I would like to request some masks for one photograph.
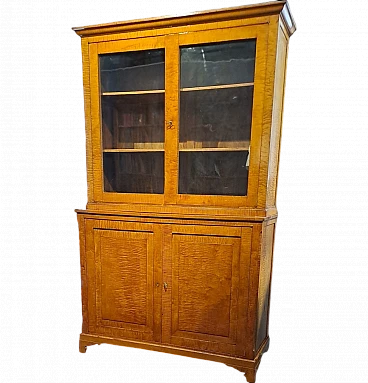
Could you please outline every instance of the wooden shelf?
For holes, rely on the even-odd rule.
[[[254,82],[250,82],[252,83],[239,83],[235,84],[219,85],[210,86],[194,87],[186,88],[182,88],[179,90],[183,92],[196,91],[208,90],[225,89],[232,88],[247,87],[254,86]]]
[[[208,179],[225,180],[234,179],[241,180],[246,177],[244,175],[243,177],[237,176],[229,176],[211,175],[203,175],[196,178],[201,179]],[[192,177],[183,177],[181,179],[189,179]],[[178,193],[181,194],[186,194],[184,193]]]
[[[221,85],[206,86],[198,87],[182,88],[179,90],[185,92],[194,91],[211,90],[232,88],[247,87],[254,86],[254,82],[250,82],[252,83],[241,83]],[[129,95],[152,94],[160,94],[165,93],[165,90],[143,90],[141,91],[134,91],[112,92],[104,92],[103,91],[102,96],[114,96]]]
[[[181,152],[218,152],[223,151],[227,152],[240,151],[249,151],[249,148],[183,148],[178,150]]]
[[[147,124],[136,125],[132,124],[133,125],[118,125],[118,128],[152,128],[150,127],[162,128],[164,127],[163,123],[161,127],[161,125]]]
[[[144,90],[142,91],[132,91],[114,92],[104,92],[103,91],[102,96],[113,96],[130,95],[134,95],[153,94],[158,94],[165,93],[165,90]]]
[[[137,148],[131,149],[127,148],[123,148],[121,149],[104,149],[103,152],[106,153],[120,153],[139,152],[164,152],[164,149],[160,149],[142,148]]]

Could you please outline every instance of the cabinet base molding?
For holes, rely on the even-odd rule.
[[[207,360],[226,364],[228,366],[234,368],[243,373],[244,373],[249,383],[254,383],[257,370],[263,354],[268,351],[269,345],[269,337],[264,341],[254,360],[244,359],[236,357],[186,349],[162,344],[119,339],[81,333],[79,341],[79,349],[81,353],[85,353],[88,346],[106,344],[131,347],[161,352]]]

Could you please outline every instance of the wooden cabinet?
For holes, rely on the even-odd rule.
[[[80,234],[83,319],[80,349],[84,353],[88,345],[106,343],[137,347],[223,362],[244,372],[249,382],[253,382],[262,354],[269,348],[268,319],[274,231],[277,215],[275,204],[287,49],[289,38],[296,28],[286,1],[275,1],[270,3],[205,12],[187,16],[152,19],[75,28],[82,40],[87,149],[88,204],[85,210],[77,210]]]

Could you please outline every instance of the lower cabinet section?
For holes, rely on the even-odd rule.
[[[83,302],[83,334],[123,342],[141,342],[169,347],[179,350],[190,350],[200,353],[253,360],[268,338],[269,277],[259,278],[260,268],[266,268],[269,275],[272,259],[273,226],[268,230],[265,223],[252,223],[240,225],[218,224],[171,224],[156,222],[133,222],[102,216],[85,215],[79,214],[81,242],[82,292]],[[272,238],[262,240],[262,230]],[[270,251],[263,249],[267,245]]]

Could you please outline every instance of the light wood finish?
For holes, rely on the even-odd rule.
[[[217,352],[243,355],[243,348],[238,340],[238,334],[243,332],[244,321],[238,320],[242,315],[242,307],[239,303],[245,296],[239,296],[239,285],[244,282],[246,269],[240,269],[239,264],[242,258],[248,259],[250,255],[250,247],[241,252],[241,229],[222,227],[208,227],[178,226],[170,226],[166,233],[168,245],[167,249],[164,253],[164,279],[168,284],[168,290],[163,293],[169,296],[164,301],[163,312],[171,326],[163,326],[163,342],[169,344],[194,349]],[[251,239],[251,229],[248,229],[247,236]]]
[[[107,53],[112,53],[128,51],[140,51],[152,49],[161,49],[165,47],[165,40],[161,37],[130,41],[117,41],[94,44],[89,44],[90,60],[90,71],[92,100],[91,101],[92,129],[92,144],[93,160],[94,182],[94,200],[108,202],[135,202],[139,203],[142,197],[147,203],[162,204],[165,197],[161,194],[152,194],[140,193],[139,195],[132,193],[117,193],[104,191],[102,149],[101,129],[100,128],[101,122],[100,93],[100,89],[98,67],[98,54]]]
[[[92,132],[91,109],[91,101],[90,78],[90,73],[89,50],[89,44],[87,40],[83,39],[81,41],[82,60],[83,66],[83,77],[84,99],[85,126],[86,140],[86,155],[87,177],[87,189],[88,201],[94,201],[94,180],[93,163],[92,140]]]
[[[273,54],[276,58],[277,37],[279,24],[284,28],[279,15],[274,15],[270,14],[257,24],[258,18],[250,19],[241,19],[241,24],[238,18],[217,24],[211,23],[210,29],[206,29],[206,23],[201,24],[202,32],[189,33],[192,26],[184,26],[177,30],[178,34],[173,33],[173,29],[167,30],[171,34],[167,36],[157,36],[143,39],[134,32],[118,37],[122,40],[102,41],[96,44],[88,43],[90,51],[89,64],[86,70],[90,75],[90,86],[93,90],[86,91],[87,96],[92,93],[91,107],[92,115],[88,115],[86,110],[87,121],[92,120],[94,128],[86,134],[93,137],[91,144],[87,139],[87,153],[93,153],[87,157],[88,163],[88,169],[93,169],[93,178],[89,183],[89,188],[94,188],[89,193],[89,202],[105,203],[140,203],[141,199],[129,194],[103,193],[103,181],[101,177],[101,169],[100,132],[96,125],[99,121],[100,114],[97,90],[98,86],[97,53],[116,53],[125,49],[134,50],[140,50],[166,47],[165,74],[166,92],[170,92],[171,96],[165,93],[166,122],[173,120],[166,117],[170,115],[174,119],[178,117],[179,106],[178,81],[178,65],[173,65],[174,60],[178,60],[178,46],[175,41],[179,39],[178,44],[202,43],[250,38],[258,36],[254,93],[254,103],[252,129],[252,153],[250,157],[248,195],[244,197],[234,197],[230,199],[225,196],[208,197],[189,195],[177,195],[177,186],[178,154],[175,147],[177,143],[175,139],[178,133],[178,120],[173,123],[173,129],[166,129],[165,138],[170,144],[165,143],[166,149],[170,153],[165,153],[165,195],[143,195],[145,203],[160,204],[164,202],[168,204],[179,204],[217,206],[266,208],[269,159],[269,143],[273,108],[274,72]],[[249,27],[233,27],[242,24],[250,24]],[[92,38],[88,37],[87,42]],[[253,19],[256,24],[252,24]]]
[[[103,92],[102,95],[105,96],[114,96],[129,95],[133,95],[152,94],[156,94],[165,93],[165,90],[146,90],[144,91],[132,91],[114,92]]]
[[[266,26],[261,25],[252,27],[222,29],[214,31],[206,31],[179,35],[179,45],[189,45],[240,40],[257,38],[256,62],[254,86],[254,96],[252,116],[252,155],[250,161],[248,187],[248,191],[247,196],[235,196],[231,197],[225,196],[219,196],[180,194],[177,195],[176,200],[177,205],[178,204],[220,206],[235,206],[240,207],[244,206],[257,207],[258,190],[258,172],[259,174],[258,160],[261,148],[261,139],[263,108],[264,88],[267,58],[266,54],[267,48],[267,39],[268,31]]]
[[[195,151],[202,152],[222,151],[226,152],[237,151],[246,151],[250,148],[248,147],[224,147],[215,147],[211,148],[179,148],[179,151],[186,151],[191,152]]]
[[[178,160],[179,120],[179,62],[178,36],[174,34],[166,36],[166,42],[167,46],[166,50],[165,69],[166,104],[165,109],[165,125],[166,127],[165,134],[165,204],[174,204],[176,201],[176,195],[178,188]]]
[[[260,256],[260,265],[258,289],[257,325],[257,331],[256,350],[258,350],[263,342],[268,336],[269,307],[270,301],[271,283],[274,239],[275,233],[275,223],[267,223],[269,222],[263,224],[263,232]]]
[[[213,90],[220,89],[225,89],[234,88],[245,87],[254,86],[254,85],[253,81],[252,83],[242,83],[232,84],[222,85],[206,86],[196,87],[182,88],[179,90],[185,92],[192,91]]]
[[[87,346],[105,343],[171,353],[224,363],[244,373],[249,383],[254,383],[262,356],[269,348],[269,312],[275,230],[277,216],[276,201],[287,53],[289,39],[296,28],[287,1],[275,1],[269,3],[203,12],[190,15],[121,22],[74,29],[82,38],[83,77],[86,129],[88,199],[86,210],[76,210],[79,226],[83,324],[79,342],[79,351],[85,354]],[[184,140],[180,135],[180,97],[194,91],[202,97],[201,91],[243,88],[243,92],[253,92],[251,135],[228,137],[214,141],[204,131],[194,138],[188,134]],[[256,39],[256,51],[254,81],[217,85],[180,88],[180,47],[245,40]],[[179,194],[179,155],[213,156],[240,155],[242,151],[252,152],[245,166],[249,166],[247,195]],[[102,92],[99,77],[99,54],[165,49],[165,89],[150,90]],[[120,193],[113,191],[113,181],[104,184],[103,159],[115,157],[124,160],[130,156],[164,156],[164,194],[134,193]],[[162,111],[159,119],[119,119],[118,114],[140,113],[149,115],[149,99],[160,93],[163,101],[152,102],[164,106],[164,122],[162,127]],[[199,130],[208,123],[190,116],[190,110],[197,101],[189,101],[185,108],[188,118],[185,122],[190,128]],[[109,97],[113,106],[108,105],[108,121],[102,121],[102,101]],[[125,97],[134,99],[124,111],[120,103]],[[125,129],[133,129],[132,140],[123,140]],[[164,139],[156,130],[164,128]],[[136,104],[148,110],[136,111]],[[115,177],[126,177],[117,171]]]
[[[276,59],[276,70],[274,88],[272,119],[272,124],[270,140],[270,152],[266,204],[268,206],[276,206],[276,198],[278,174],[280,151],[282,124],[282,119],[284,98],[286,67],[288,44],[287,37],[282,28],[279,28],[278,33],[278,39]]]
[[[104,149],[103,152],[106,153],[117,153],[134,152],[157,152],[164,151],[164,149],[155,149],[144,148],[140,149]]]
[[[164,217],[165,219],[176,218],[195,219],[199,221],[208,219],[216,221],[216,220],[241,222],[252,221],[260,222],[277,217],[277,210],[275,207],[267,209],[233,208],[221,207],[180,206],[176,205],[165,205],[161,206],[150,204],[133,204],[87,203],[87,210],[76,209],[76,213],[83,213],[98,214],[105,213],[109,215],[115,215],[137,217]]]
[[[162,352],[201,359],[223,363],[239,370],[243,372],[249,370],[256,370],[259,365],[261,359],[264,352],[266,352],[266,347],[267,343],[265,343],[264,348],[257,354],[256,358],[251,360],[244,358],[240,358],[232,356],[224,355],[208,352],[199,351],[187,349],[159,343],[155,343],[114,338],[89,334],[81,333],[79,342],[82,346],[98,345],[103,343],[130,347]]]
[[[86,225],[87,240],[86,247],[91,250],[87,257],[88,274],[87,281],[89,287],[89,317],[93,319],[88,329],[100,335],[121,337],[150,341],[154,341],[154,242],[156,238],[153,234],[153,226],[139,223],[122,223],[111,221],[87,220]]]

